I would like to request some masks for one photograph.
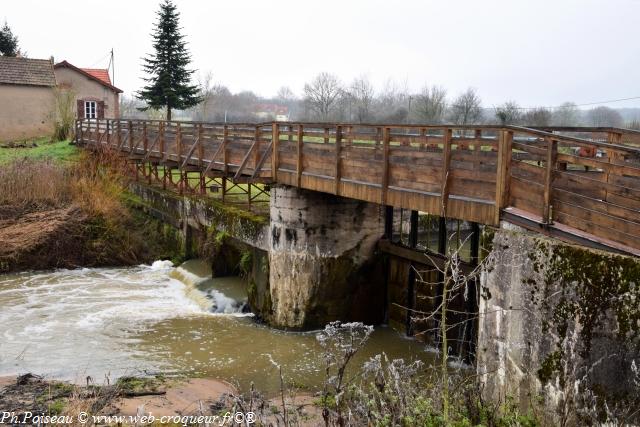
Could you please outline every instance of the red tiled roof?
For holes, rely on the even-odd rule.
[[[61,62],[54,65],[54,69],[62,67],[66,67],[86,76],[91,79],[98,82],[103,85],[118,93],[124,92],[111,84],[107,70],[101,69],[82,69],[75,66],[71,64],[65,60]],[[99,72],[100,75],[105,74],[103,78],[91,72]]]
[[[98,69],[84,68],[80,68],[84,71],[102,81],[108,84],[112,84],[110,78],[109,74],[107,69]]]

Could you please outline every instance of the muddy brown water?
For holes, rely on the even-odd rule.
[[[199,260],[192,260],[176,268],[166,261],[130,268],[61,270],[49,272],[31,272],[0,276],[0,376],[32,372],[54,378],[84,383],[89,375],[98,384],[125,375],[165,372],[224,379],[245,388],[253,382],[257,388],[269,394],[279,389],[279,377],[274,362],[282,365],[285,379],[309,390],[317,389],[324,375],[320,348],[313,333],[295,333],[279,331],[257,323],[252,316],[241,312],[242,306],[246,301],[246,282],[237,277],[211,279],[207,264]],[[384,352],[391,358],[420,359],[432,365],[434,355],[422,344],[406,338],[391,328],[378,327],[363,350],[356,357],[353,365],[359,365],[373,355]]]

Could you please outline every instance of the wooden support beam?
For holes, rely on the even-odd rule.
[[[451,153],[452,129],[446,128],[443,132],[443,149],[442,160],[441,183],[441,217],[447,217],[447,211],[449,196],[449,184],[450,180],[449,177],[450,173]]]
[[[156,137],[149,148],[145,150],[145,155],[144,153],[143,161],[146,161],[150,156],[153,150],[160,139],[161,135],[159,132],[156,136]]]
[[[198,146],[199,140],[199,136],[198,136],[191,147],[190,148],[185,158],[180,167],[182,169],[186,167],[197,146]]]
[[[296,167],[297,173],[297,187],[300,188],[303,169],[303,136],[304,132],[302,123],[298,125],[297,140],[297,163]]]
[[[221,141],[218,147],[209,161],[209,163],[205,169],[203,173],[206,175],[211,171],[214,165],[216,159],[221,151],[225,150],[226,142],[226,138]]]
[[[557,153],[557,140],[546,137],[545,139],[547,146],[547,150],[545,170],[544,181],[543,205],[542,210],[542,220],[543,224],[550,224],[553,222],[550,216],[551,211],[553,191],[552,189]]]
[[[242,174],[242,172],[244,169],[250,158],[252,153],[256,147],[257,143],[257,139],[256,141],[255,139],[253,143],[245,155],[235,175],[234,176],[234,180],[239,178]],[[226,166],[226,159],[225,161],[225,168]]]
[[[334,194],[338,195],[340,194],[341,172],[341,162],[342,140],[342,126],[338,125],[336,128],[336,139],[334,148],[335,156],[335,181]]]
[[[268,156],[272,155],[272,147],[274,142],[270,140],[270,142],[260,159],[252,175],[252,179],[254,179],[258,177],[263,166]],[[268,180],[271,181],[271,179]]]

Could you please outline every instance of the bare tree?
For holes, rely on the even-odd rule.
[[[332,113],[342,93],[341,84],[336,76],[325,72],[322,72],[313,79],[311,83],[307,83],[304,87],[305,101],[306,106],[313,114],[317,118],[323,121],[327,121]]]
[[[419,94],[415,95],[415,103],[414,114],[418,121],[430,124],[438,124],[443,122],[447,106],[446,95],[446,91],[443,87],[435,86],[425,86]]]
[[[571,102],[565,102],[558,108],[554,111],[553,116],[552,122],[554,126],[577,126],[580,121],[580,113],[575,103]]]
[[[60,87],[54,90],[55,108],[54,115],[55,119],[54,132],[54,139],[58,141],[62,141],[66,139],[71,135],[76,115],[75,107],[76,93],[70,89]]]
[[[293,91],[287,86],[282,86],[278,91],[276,98],[282,102],[287,104],[291,102],[296,100],[297,98]]]
[[[552,112],[548,109],[544,107],[539,107],[527,111],[523,116],[522,120],[523,124],[527,126],[542,127],[546,127],[551,125],[552,121]]]
[[[622,127],[623,123],[623,118],[619,112],[611,108],[605,106],[601,106],[592,109],[587,112],[587,119],[588,123],[592,126],[615,127]]]
[[[503,104],[499,106],[495,107],[495,116],[498,121],[501,125],[513,125],[520,124],[522,120],[522,112],[520,106],[514,101],[508,101]]]
[[[400,123],[406,120],[409,112],[408,107],[409,94],[408,90],[407,83],[399,83],[389,78],[385,83],[382,90],[376,100],[375,108],[377,119],[382,122]]]
[[[455,99],[451,106],[450,113],[452,122],[459,125],[466,125],[478,123],[482,117],[481,104],[481,99],[473,88],[469,88]]]
[[[215,88],[213,80],[213,74],[210,70],[203,74],[198,74],[197,78],[197,82],[199,90],[198,94],[202,100],[194,109],[196,120],[204,121],[209,119],[214,98]]]
[[[370,121],[371,117],[373,101],[374,101],[374,89],[368,78],[366,76],[362,76],[355,79],[352,83],[350,89],[350,95],[352,98],[355,109],[356,119],[359,123]]]

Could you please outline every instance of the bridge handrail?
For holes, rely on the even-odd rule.
[[[202,173],[236,179],[268,181],[336,194],[342,196],[488,224],[498,224],[503,209],[514,208],[533,216],[545,228],[556,222],[574,227],[591,234],[640,249],[640,148],[620,143],[619,128],[570,128],[578,133],[607,133],[607,141],[561,134],[554,128],[541,129],[515,126],[475,125],[448,125],[278,122],[246,123],[220,123],[125,119],[91,120],[76,121],[76,141],[93,146],[101,145],[115,148],[140,161],[155,160],[179,169],[189,167]]]

